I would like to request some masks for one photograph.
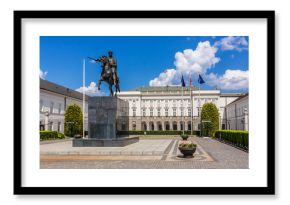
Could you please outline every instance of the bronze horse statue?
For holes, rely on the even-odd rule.
[[[97,59],[91,58],[89,58],[93,60],[101,63],[102,70],[100,78],[98,82],[98,90],[100,90],[101,82],[104,81],[108,83],[110,92],[110,96],[112,96],[114,95],[113,92],[112,85],[114,85],[114,82],[113,73],[110,67],[109,62],[107,57],[104,55]],[[115,97],[117,94],[117,92],[120,92],[119,82],[119,78],[117,76],[116,81],[115,88]]]

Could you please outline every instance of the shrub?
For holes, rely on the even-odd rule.
[[[64,134],[67,136],[73,137],[77,134],[81,135],[82,134],[83,126],[83,117],[81,109],[78,105],[74,104],[73,105],[69,105],[66,110],[65,115]]]
[[[40,131],[40,139],[42,140],[53,139],[57,139],[58,137],[58,132],[56,131]]]
[[[196,148],[197,146],[197,145],[191,142],[189,143],[180,143],[178,147],[181,148]]]
[[[117,134],[120,135],[181,135],[183,132],[184,131],[172,130],[166,130],[162,131],[160,130],[156,131],[150,130],[151,131],[135,130],[130,130],[128,131],[118,131]],[[188,135],[191,134],[191,131],[189,130],[185,131],[184,132],[184,133]],[[193,131],[193,135],[199,135],[199,131]]]
[[[58,138],[61,139],[65,138],[65,135],[64,134],[59,132],[58,134]]]
[[[219,113],[217,108],[215,104],[211,103],[205,103],[202,107],[201,116],[202,122],[203,120],[207,121],[211,121],[210,122],[204,123],[202,123],[202,129],[203,133],[202,134],[206,136],[212,136],[212,135],[214,131],[219,129]]]
[[[183,140],[187,140],[189,136],[186,134],[182,134],[180,135]]]
[[[236,146],[240,147],[244,149],[248,149],[249,146],[249,142],[248,131],[236,130],[218,130],[214,132],[214,136],[213,137],[224,141],[232,144]]]

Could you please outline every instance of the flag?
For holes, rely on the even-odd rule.
[[[183,76],[183,74],[181,80],[182,87],[185,87],[186,86],[185,83]]]
[[[205,83],[205,82],[199,73],[198,83],[201,84]]]
[[[190,87],[192,87],[192,79],[190,74]]]

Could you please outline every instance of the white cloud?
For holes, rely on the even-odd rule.
[[[248,82],[249,72],[247,69],[246,71],[240,70],[235,70],[227,69],[223,75],[219,76],[215,74],[211,73],[205,76],[206,80],[205,80],[209,85],[213,86],[217,86],[222,89],[227,90],[233,90],[248,89]]]
[[[155,78],[149,82],[149,85],[152,86],[161,86],[174,85],[177,80],[176,78],[177,76],[177,71],[174,69],[167,69],[167,70],[161,73],[160,73],[159,77]]]
[[[184,76],[187,86],[189,82],[188,79],[190,74],[192,74],[192,80],[194,81],[198,79],[198,74],[201,74],[207,84],[211,86],[217,86],[221,89],[227,90],[231,90],[248,89],[248,70],[246,71],[241,70],[237,69],[236,70],[230,69],[226,70],[224,74],[220,75],[209,72],[211,68],[213,68],[215,64],[219,62],[220,58],[216,57],[216,53],[218,49],[216,46],[211,46],[209,42],[205,41],[199,43],[195,50],[187,49],[182,52],[177,52],[175,55],[175,64],[176,68],[172,68],[168,69],[164,72],[160,73],[159,76],[150,81],[149,84],[151,86],[158,86],[177,85],[181,85],[181,75],[185,75]],[[243,44],[247,44],[244,41]]]
[[[200,74],[204,74],[217,63],[221,60],[214,55],[217,51],[217,47],[211,46],[209,41],[204,42],[199,42],[195,50],[187,49],[182,52],[177,52],[175,55],[175,61],[174,63],[176,67],[175,69],[167,69],[166,73],[162,73],[156,78],[155,78],[149,82],[149,86],[159,86],[172,85],[176,85],[180,84],[180,77],[183,73],[183,75],[187,76],[191,73],[196,76],[200,73]]]
[[[192,73],[206,73],[206,71],[220,61],[221,60],[217,57],[215,55],[218,49],[212,46],[211,46],[209,41],[204,41],[206,42],[199,42],[198,45],[195,50],[189,49],[184,50],[183,52],[177,52],[175,55],[175,63],[176,69],[182,72],[187,74]]]
[[[93,96],[104,96],[105,94],[105,93],[97,89],[99,88],[96,87],[96,83],[95,82],[91,82],[89,86],[85,87],[81,87],[75,90],[82,93],[83,93],[83,89],[84,90],[86,95]]]
[[[48,73],[47,71],[43,72],[40,68],[39,72],[39,76],[41,79],[45,79],[45,78]]]
[[[223,50],[235,50],[240,51],[247,50],[248,48],[248,43],[245,37],[239,37],[230,36],[223,38],[220,41],[216,41],[214,45],[216,47],[220,47],[222,51]]]

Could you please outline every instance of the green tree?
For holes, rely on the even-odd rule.
[[[68,136],[73,137],[77,134],[81,135],[83,130],[83,116],[81,108],[76,104],[72,104],[67,107],[65,114],[65,122],[64,126],[65,130],[65,135]]]
[[[211,103],[206,103],[202,106],[201,117],[202,121],[207,121],[202,123],[202,129],[203,133],[201,134],[208,136],[213,136],[211,135],[215,132],[214,131],[219,129],[219,113],[217,108],[215,104]]]

